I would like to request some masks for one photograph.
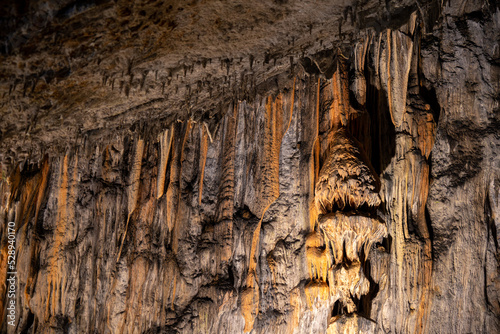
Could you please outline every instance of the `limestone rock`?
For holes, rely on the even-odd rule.
[[[0,290],[0,333],[500,333],[500,107],[500,7],[496,1],[421,0],[385,1],[271,1],[127,1],[26,0],[0,2]]]

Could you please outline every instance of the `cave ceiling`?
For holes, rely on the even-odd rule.
[[[350,56],[354,42],[369,31],[380,31],[387,28],[401,26],[418,7],[414,1],[300,1],[108,1],[54,1],[2,1],[0,27],[0,157],[3,164],[11,164],[31,157],[36,160],[46,153],[60,154],[83,138],[103,139],[126,133],[135,126],[146,128],[162,123],[190,119],[206,123],[213,130],[229,102],[237,100],[252,100],[273,92],[290,88],[295,74],[300,71],[315,75],[331,77],[335,56]],[[421,3],[421,10],[432,10],[432,4]]]

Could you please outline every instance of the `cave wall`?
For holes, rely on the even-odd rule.
[[[311,47],[307,54],[290,61],[287,57],[255,61],[255,76],[247,82],[242,75],[230,86],[211,84],[210,97],[201,83],[198,106],[190,90],[190,108],[173,103],[174,112],[163,108],[160,100],[133,88],[133,69],[128,74],[132,88],[120,90],[108,105],[101,93],[88,105],[102,125],[68,135],[69,129],[54,129],[48,114],[35,117],[37,121],[24,125],[29,138],[13,128],[12,103],[37,105],[47,91],[37,95],[36,86],[27,96],[4,75],[2,83],[2,141],[0,299],[3,316],[1,331],[12,333],[312,333],[494,333],[500,331],[500,260],[498,231],[500,227],[499,46],[500,10],[487,2],[451,2],[403,8],[415,9],[383,26],[354,22],[351,7],[351,24],[356,28],[347,44],[335,40],[329,47]],[[369,174],[380,202],[367,208],[362,200],[348,209],[332,205],[324,212],[318,204],[320,182],[330,182],[334,174],[325,167],[339,156],[338,131],[343,131],[365,165],[352,178],[359,181]],[[344,258],[334,266],[326,258],[329,248],[315,237],[329,212],[344,212],[351,222],[375,216],[387,232],[367,247],[365,260]],[[16,318],[13,326],[8,324],[8,223],[15,222],[17,271]],[[358,263],[369,286],[354,301],[355,313],[345,307],[341,286],[353,278],[341,270]],[[121,112],[117,97],[152,107]],[[79,108],[84,108],[89,98],[67,91]],[[342,242],[346,253],[359,246],[353,238]],[[100,117],[93,104],[101,104],[110,110]],[[15,57],[6,50],[3,56],[7,63]],[[221,61],[222,74],[232,70]],[[354,161],[349,154],[340,167]],[[65,124],[71,129],[74,114]],[[107,80],[100,89],[111,89]],[[154,95],[163,93],[160,85]]]

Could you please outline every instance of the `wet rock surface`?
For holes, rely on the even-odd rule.
[[[499,85],[500,79],[500,8],[493,1],[387,1],[382,3],[373,1],[71,1],[0,1],[0,247],[0,284],[1,332],[20,333],[491,333],[500,332],[500,131]],[[8,325],[9,254],[9,222],[14,222],[16,253],[16,318]]]

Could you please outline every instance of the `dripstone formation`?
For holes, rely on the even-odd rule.
[[[30,0],[17,2],[0,1],[0,299],[1,333],[495,333],[500,332],[500,44],[500,8],[495,1],[246,1],[116,1]]]

